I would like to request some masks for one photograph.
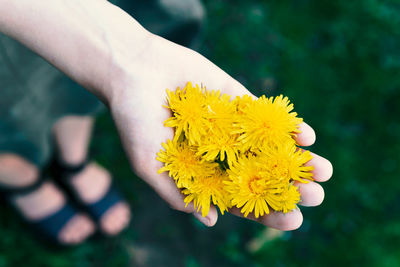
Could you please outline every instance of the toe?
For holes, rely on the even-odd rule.
[[[124,229],[126,228],[130,220],[130,211],[129,207],[127,203],[121,202],[122,203],[118,203],[109,209],[102,217],[100,222],[101,228],[104,233],[108,235],[115,235],[119,233]]]
[[[94,223],[85,215],[78,214],[69,220],[60,232],[59,237],[60,242],[67,245],[79,244],[86,240],[89,236],[93,234],[95,227]]]

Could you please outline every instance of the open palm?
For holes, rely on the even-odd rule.
[[[162,106],[167,104],[165,88],[173,90],[177,87],[182,87],[189,81],[195,84],[203,84],[209,89],[218,89],[233,97],[251,93],[235,80],[207,59],[194,51],[175,44],[156,36],[152,36],[151,41],[142,54],[126,61],[125,72],[118,85],[119,89],[108,102],[126,152],[135,171],[174,209],[193,214],[207,226],[212,226],[216,223],[218,215],[215,207],[211,207],[208,215],[204,218],[195,211],[191,203],[185,208],[184,197],[176,186],[173,180],[166,173],[158,174],[157,170],[163,166],[156,159],[156,153],[161,149],[161,143],[173,138],[174,133],[172,129],[164,126],[163,122],[171,115],[169,110]],[[292,230],[298,228],[301,224],[303,219],[299,208],[289,213],[274,212],[256,219],[250,214],[247,218],[280,230]],[[301,206],[316,206],[322,203],[324,196],[323,188],[316,182],[310,182],[306,184],[295,183],[301,194]],[[328,180],[332,174],[332,166],[329,161],[313,153],[313,159],[306,164],[314,166],[313,177],[319,183]],[[296,141],[301,146],[311,146],[315,141],[315,134],[312,128],[303,122],[300,126],[301,133],[297,135]],[[233,208],[228,211],[236,215],[242,216],[239,209]]]

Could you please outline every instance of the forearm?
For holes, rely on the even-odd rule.
[[[121,60],[134,60],[136,53],[140,53],[146,45],[149,34],[131,17],[120,9],[105,1],[99,0],[87,0],[83,1],[73,0],[43,0],[39,1],[27,0],[12,1],[8,0],[0,0],[0,31],[19,41],[43,57],[66,74],[92,92],[104,99],[111,99],[113,92],[112,81],[120,75]],[[129,55],[127,59],[124,54]]]

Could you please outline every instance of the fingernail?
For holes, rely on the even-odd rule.
[[[208,227],[210,226],[210,218],[208,216],[204,217],[200,214],[202,213],[194,212],[193,214],[195,218],[199,220],[202,223]]]

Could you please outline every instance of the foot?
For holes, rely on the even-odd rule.
[[[66,205],[66,196],[53,183],[45,182],[37,189],[27,194],[21,195],[14,194],[11,200],[22,215],[29,221],[36,222],[54,214]],[[36,182],[39,176],[39,171],[34,165],[20,157],[12,154],[0,154],[0,185],[12,189],[23,188],[28,187]],[[60,243],[68,245],[77,244],[82,242],[90,236],[95,231],[95,225],[88,217],[82,213],[77,213],[63,226],[58,235],[57,239]]]
[[[45,182],[36,190],[30,193],[21,196],[16,195],[13,199],[15,205],[26,219],[31,222],[39,221],[54,214],[67,204],[65,195],[51,182]],[[94,233],[95,229],[95,225],[90,218],[82,213],[77,213],[64,225],[58,235],[58,241],[62,244],[69,245],[73,245],[81,243]]]
[[[78,195],[84,203],[92,204],[100,200],[108,191],[111,185],[111,175],[107,170],[95,163],[88,163],[82,171],[70,178],[73,187]],[[100,229],[106,234],[112,236],[117,234],[127,227],[129,223],[131,215],[129,205],[125,202],[118,202],[107,210],[102,216],[99,223]]]

